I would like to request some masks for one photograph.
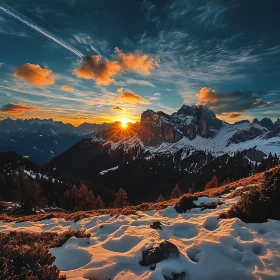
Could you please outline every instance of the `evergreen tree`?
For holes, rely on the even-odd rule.
[[[95,196],[92,191],[93,190],[90,190],[88,196],[89,194],[89,208],[90,210],[95,209],[99,208],[98,207],[97,204],[97,200]]]
[[[82,184],[78,190],[77,193],[77,201],[76,208],[79,210],[88,210],[92,209],[90,203],[89,199],[90,200],[88,188],[85,184]]]
[[[120,188],[119,192],[116,195],[116,197],[114,203],[114,208],[119,208],[129,205],[128,197],[126,191],[124,189]]]
[[[206,184],[205,189],[215,188],[218,187],[218,178],[216,176],[212,176],[214,177]]]
[[[162,194],[160,194],[156,201],[157,202],[161,202],[165,201],[165,200]]]
[[[104,208],[104,203],[101,197],[98,195],[96,202],[97,200],[97,208],[100,209]]]
[[[170,198],[172,199],[180,197],[182,194],[182,193],[178,185],[177,184],[171,192]]]

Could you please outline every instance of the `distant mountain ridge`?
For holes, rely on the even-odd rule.
[[[202,105],[183,105],[178,111],[170,115],[160,111],[147,110],[143,112],[139,123],[129,124],[127,129],[122,129],[120,122],[99,124],[93,124],[85,123],[77,127],[50,119],[46,120],[35,119],[25,120],[15,120],[7,119],[0,121],[0,152],[13,151],[25,156],[29,156],[32,161],[43,164],[58,156],[80,140],[89,138],[105,147],[109,147],[110,152],[115,149],[134,150],[141,151],[142,154],[157,155],[175,154],[180,151],[187,155],[189,151],[200,151],[210,153],[214,155],[233,154],[239,151],[249,150],[255,151],[256,157],[250,151],[250,160],[255,161],[268,155],[270,152],[280,154],[280,119],[274,122],[268,118],[260,120],[254,119],[252,123],[247,120],[240,121],[233,124],[229,124],[217,118],[214,112]]]
[[[101,124],[96,124],[84,123],[80,126],[76,127],[71,124],[65,124],[62,122],[51,119],[38,119],[38,118],[26,120],[20,120],[22,119],[13,120],[8,118],[0,121],[0,152],[14,151],[21,155],[29,157],[29,159],[38,164],[44,164],[60,154],[82,139],[88,137],[93,133],[106,128],[108,124],[107,123]]]
[[[6,133],[12,132],[23,131],[31,133],[38,132],[38,131],[44,134],[49,133],[55,134],[56,133],[58,134],[67,133],[88,134],[104,129],[110,124],[107,123],[100,124],[90,123],[85,122],[80,125],[76,127],[69,123],[64,123],[60,121],[54,121],[52,118],[48,119],[42,119],[36,118],[23,120],[19,119],[14,120],[9,118],[4,119],[0,121],[0,132],[8,132]]]

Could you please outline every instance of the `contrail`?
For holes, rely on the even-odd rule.
[[[0,10],[13,17],[19,21],[23,23],[33,29],[37,31],[46,37],[52,40],[63,47],[67,49],[73,53],[80,57],[81,57],[85,56],[79,51],[68,44],[62,40],[55,37],[50,33],[42,28],[32,23],[30,20],[23,16],[18,13],[12,12],[11,9],[12,8],[8,9],[0,5]]]

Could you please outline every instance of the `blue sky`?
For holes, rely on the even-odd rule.
[[[66,1],[3,0],[0,5],[0,116],[15,118],[52,118],[77,125],[83,122],[103,122],[125,119],[132,121],[138,121],[142,111],[147,109],[160,110],[171,114],[184,104],[203,104],[209,107],[221,118],[231,123],[243,119],[270,117],[275,120],[280,114],[280,19],[279,14],[280,2],[272,0],[262,1],[236,0],[223,1],[219,0],[207,1],[176,0],[170,1],[134,0],[106,1],[72,0]]]

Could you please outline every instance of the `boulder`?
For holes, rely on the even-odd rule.
[[[177,247],[172,243],[166,240],[158,245],[146,250],[147,251],[142,252],[142,260],[139,265],[146,266],[150,266],[157,263],[169,258],[178,258],[180,253]]]

